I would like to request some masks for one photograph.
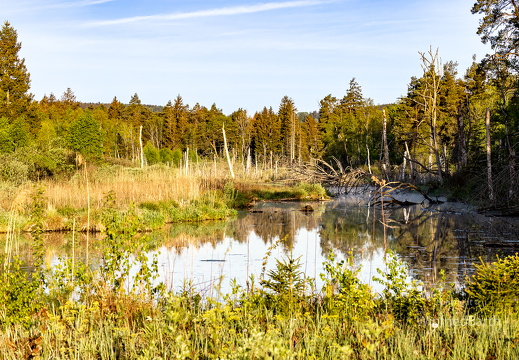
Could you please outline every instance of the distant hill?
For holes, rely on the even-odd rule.
[[[80,107],[83,109],[94,109],[100,106],[103,106],[107,108],[110,106],[110,103],[103,103],[97,102],[99,103],[80,103]],[[163,110],[164,106],[154,105],[143,104],[143,106],[147,108],[151,111],[155,113],[161,112]],[[125,104],[123,105],[127,106],[130,104]]]

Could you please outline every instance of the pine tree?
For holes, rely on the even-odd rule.
[[[322,153],[323,144],[321,139],[321,135],[318,127],[318,123],[314,117],[310,115],[307,115],[304,122],[307,141],[307,149],[309,157],[313,159],[320,157]]]
[[[354,77],[350,81],[348,90],[347,90],[346,94],[341,101],[341,105],[344,112],[348,114],[355,113],[357,109],[363,106],[364,99],[363,97],[362,90],[360,86]]]
[[[170,100],[163,110],[162,114],[163,118],[163,142],[164,146],[172,150],[182,148],[184,145],[187,128],[188,117],[189,111],[188,112],[189,107],[183,104],[183,99],[179,94],[172,105]]]
[[[189,105],[184,105],[182,97],[178,95],[174,102],[173,107],[173,115],[175,119],[175,123],[177,128],[178,140],[179,144],[181,144],[187,147],[187,143],[186,136],[188,123]]]
[[[126,120],[129,124],[133,126],[137,129],[145,124],[148,120],[150,116],[151,111],[147,109],[144,105],[142,105],[141,101],[137,93],[136,93],[131,97],[129,105],[125,109],[123,113]]]
[[[173,106],[171,101],[168,101],[161,114],[163,121],[163,145],[167,148],[171,149],[175,149],[179,143],[177,127],[176,121],[176,117],[174,115],[174,111]]]
[[[287,156],[290,161],[294,160],[296,156],[296,139],[298,127],[297,121],[298,121],[296,114],[297,109],[296,108],[293,100],[287,96],[284,96],[281,102],[279,109],[278,115],[281,128],[281,133],[283,149],[283,155]]]
[[[11,27],[10,23],[6,21],[0,32],[0,116],[6,116],[11,120],[25,114],[28,110],[32,97],[28,92],[30,88],[30,76],[25,65],[25,59],[19,58],[18,54],[21,48],[21,44],[17,38],[17,32]]]
[[[62,95],[60,101],[63,105],[65,108],[74,109],[72,108],[77,108],[79,107],[79,103],[74,93],[71,89],[70,86]]]
[[[273,155],[277,155],[281,148],[280,129],[280,124],[278,116],[274,113],[273,109],[264,107],[263,111],[260,113],[256,113],[253,120],[253,132],[254,136],[253,139],[255,150],[255,155],[256,159],[263,159],[265,165],[270,157],[271,160]]]
[[[119,120],[122,118],[125,106],[120,102],[118,101],[117,97],[114,97],[108,109],[108,117],[111,119],[115,120]]]

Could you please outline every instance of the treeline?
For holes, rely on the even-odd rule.
[[[461,77],[458,73],[457,62],[441,63],[438,52],[431,50],[420,54],[423,73],[411,78],[406,95],[393,104],[377,107],[372,100],[364,97],[361,86],[353,78],[343,96],[326,95],[320,102],[320,108],[312,113],[299,113],[294,102],[288,95],[282,98],[278,107],[266,107],[252,115],[242,108],[226,115],[214,104],[210,107],[186,104],[180,95],[163,106],[143,105],[137,93],[125,104],[115,97],[110,104],[81,104],[69,88],[58,98],[52,93],[37,102],[29,92],[30,86],[29,72],[18,55],[21,45],[18,41],[16,32],[7,21],[0,32],[0,159],[2,179],[12,179],[18,173],[26,173],[29,178],[51,177],[71,171],[75,154],[80,153],[89,161],[113,160],[130,164],[143,160],[148,166],[159,162],[177,166],[185,155],[198,159],[212,159],[224,156],[224,130],[233,160],[261,167],[299,163],[320,159],[335,164],[337,159],[343,166],[366,167],[373,172],[380,172],[389,179],[442,184],[447,181],[474,194],[512,202],[516,199],[517,169],[516,149],[519,139],[517,116],[519,108],[517,88],[519,80],[514,62],[504,57],[490,56],[479,62],[474,61]],[[490,115],[490,128],[485,127],[487,111]]]

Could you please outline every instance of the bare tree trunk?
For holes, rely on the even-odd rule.
[[[248,175],[252,166],[251,153],[251,151],[250,146],[247,151],[246,169],[246,172]]]
[[[226,135],[224,125],[223,123],[222,128],[224,143],[225,152],[229,168],[231,174],[231,178],[234,179],[235,177],[231,160],[228,149]]]
[[[367,154],[367,161],[368,169],[369,173],[372,173],[371,169],[370,156],[370,152],[368,144],[366,144]]]
[[[185,172],[186,176],[189,175],[189,148],[188,146],[185,152],[185,161],[184,159],[185,167]]]
[[[292,110],[291,117],[291,130],[290,149],[290,157],[291,163],[293,163],[295,158],[295,115]]]
[[[431,47],[427,55],[424,53],[420,53],[423,62],[422,66],[424,73],[424,78],[427,78],[428,73],[430,80],[425,82],[425,88],[422,94],[424,108],[427,118],[428,116],[431,133],[431,143],[429,146],[435,158],[438,180],[442,185],[443,181],[443,172],[440,153],[440,147],[438,139],[437,126],[439,95],[441,83],[440,81],[441,75],[437,72],[441,71],[441,67],[440,60],[438,56],[438,49],[434,54]],[[432,163],[429,167],[432,169]]]
[[[487,166],[487,182],[489,199],[492,203],[495,199],[492,176],[491,152],[491,148],[490,125],[490,110],[488,107],[486,110],[486,119],[485,123],[486,129],[486,144]]]
[[[382,167],[383,173],[385,176],[387,180],[389,176],[390,165],[389,158],[389,151],[387,139],[387,116],[386,111],[387,110],[383,109],[383,129],[382,140],[383,152]]]
[[[414,172],[414,165],[412,161],[411,154],[409,150],[407,141],[406,140],[405,145],[407,156],[408,156],[410,160],[409,164],[410,168],[410,175],[411,179],[413,179],[415,175]]]
[[[450,165],[448,159],[447,153],[447,149],[446,144],[443,144],[442,152],[443,156],[443,160],[444,174],[448,177],[450,173],[449,171],[449,167]]]
[[[143,127],[142,125],[140,126],[139,135],[140,155],[140,158],[141,168],[144,168],[145,162],[143,149],[142,136]]]
[[[403,162],[402,165],[401,176],[400,180],[403,181],[405,181],[406,177],[407,157],[410,155],[406,152],[408,151],[406,149],[404,152]],[[407,143],[406,144],[407,146]]]

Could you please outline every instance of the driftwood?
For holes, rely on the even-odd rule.
[[[348,194],[351,190],[365,187],[366,191],[374,189],[373,193],[373,197],[370,202],[373,205],[378,205],[384,203],[384,205],[408,206],[420,204],[408,201],[402,201],[395,198],[394,194],[400,190],[412,191],[421,194],[425,200],[432,204],[442,203],[443,202],[432,198],[426,193],[415,185],[397,181],[393,181],[389,182],[361,169],[356,169],[349,167],[344,167],[339,160],[333,157],[334,165],[333,165],[322,160],[318,160],[311,164],[306,164],[294,169],[303,179],[318,182],[325,186],[332,187],[340,194]]]
[[[519,206],[516,205],[512,206],[497,206],[493,205],[489,207],[480,208],[478,209],[478,213],[491,217],[519,217]]]
[[[330,164],[323,160],[316,160],[315,162],[303,164],[293,169],[299,176],[299,178],[308,181],[317,182],[325,186],[336,188],[338,193],[348,193],[350,189],[361,186],[369,186],[370,182],[369,179],[371,175],[367,172],[361,169],[356,169],[349,167],[343,167],[339,160],[334,157],[333,160],[335,164]]]

